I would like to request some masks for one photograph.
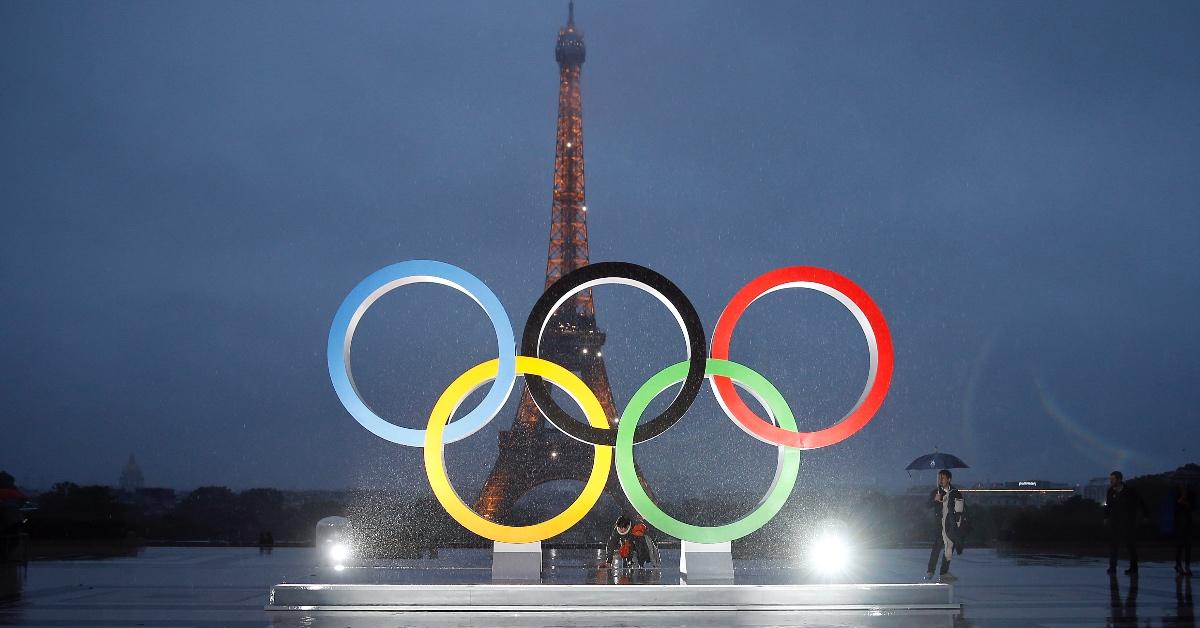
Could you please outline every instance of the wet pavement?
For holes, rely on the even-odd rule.
[[[477,614],[362,612],[317,613],[263,611],[270,585],[282,582],[480,583],[490,582],[488,550],[442,550],[436,559],[386,561],[339,570],[318,570],[312,549],[278,549],[266,555],[253,548],[148,548],[138,556],[103,560],[36,562],[19,574],[3,573],[5,583],[19,576],[22,590],[15,600],[0,603],[0,626],[406,626],[410,625],[597,626],[725,626],[826,625],[849,626],[1193,626],[1192,579],[1177,579],[1169,563],[1145,563],[1136,579],[1122,575],[1111,579],[1100,560],[1046,555],[1007,555],[984,549],[972,549],[954,561],[954,601],[962,604],[962,613],[754,612],[572,614],[568,613],[497,613]],[[853,570],[830,580],[789,561],[735,561],[738,584],[786,584],[812,582],[914,582],[922,577],[928,549],[870,550],[858,556]],[[612,585],[611,575],[596,570],[587,551],[560,551],[546,557],[546,582]],[[664,572],[639,576],[643,582],[677,583],[677,553],[664,551]]]

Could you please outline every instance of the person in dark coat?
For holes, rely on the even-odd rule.
[[[942,562],[938,572],[941,580],[951,580],[955,578],[949,571],[949,566],[957,545],[961,544],[961,528],[965,511],[965,501],[960,491],[951,484],[952,474],[948,469],[938,471],[938,486],[932,494],[935,536],[927,568],[926,580],[932,580],[940,557]]]
[[[1136,542],[1137,525],[1139,512],[1149,515],[1144,502],[1136,489],[1124,483],[1121,471],[1113,471],[1109,478],[1110,487],[1108,491],[1104,507],[1105,521],[1110,533],[1110,559],[1108,573],[1112,574],[1116,572],[1120,545],[1126,545],[1130,566],[1125,573],[1131,575],[1138,574],[1138,562]]]
[[[1193,512],[1195,506],[1196,496],[1195,491],[1185,481],[1180,481],[1173,490],[1174,531],[1175,539],[1175,569],[1178,575],[1192,576],[1192,572],[1190,568],[1192,543],[1192,534]]]

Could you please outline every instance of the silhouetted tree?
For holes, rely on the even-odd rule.
[[[117,499],[112,489],[105,486],[80,486],[73,483],[63,482],[54,485],[51,490],[38,497],[38,509],[30,515],[29,534],[35,538],[107,539],[125,537],[128,529],[125,507]]]
[[[236,495],[236,518],[238,526],[238,538],[229,540],[242,543],[255,539],[265,531],[282,532],[289,517],[285,507],[285,496],[280,490],[266,488],[257,488],[244,491]]]
[[[174,538],[192,540],[210,540],[233,541],[237,534],[237,498],[229,488],[221,486],[207,486],[198,488],[187,495],[172,511],[167,517],[167,528],[174,531]]]

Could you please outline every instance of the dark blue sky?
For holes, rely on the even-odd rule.
[[[576,11],[589,48],[583,79],[592,257],[647,265],[671,277],[691,297],[710,332],[725,301],[748,279],[777,266],[803,264],[833,268],[865,286],[889,317],[897,351],[893,391],[877,418],[854,439],[806,455],[801,482],[904,483],[904,464],[938,446],[972,464],[963,481],[1033,479],[1080,481],[1120,466],[1131,473],[1156,472],[1198,459],[1200,240],[1200,6],[1195,3],[584,3]],[[339,405],[325,372],[324,345],[333,312],[355,282],[385,264],[411,258],[442,258],[473,272],[494,288],[519,330],[543,283],[549,214],[557,72],[552,48],[566,2],[425,3],[3,3],[0,7],[0,292],[3,296],[0,464],[24,483],[113,482],[127,454],[136,453],[150,484],[312,487],[424,483],[419,452],[384,443],[357,425]],[[450,379],[496,352],[486,320],[464,296],[424,285],[391,294],[367,315],[356,343],[355,368],[366,398],[402,425],[418,426]],[[732,356],[771,378],[808,428],[829,423],[852,405],[866,371],[865,346],[851,316],[825,296],[791,291],[758,302],[738,327]],[[658,495],[669,498],[766,487],[774,457],[720,415],[706,388],[692,415],[638,453]],[[597,289],[598,317],[610,339],[604,351],[620,407],[645,378],[684,355],[670,316],[647,295],[616,287]],[[452,477],[472,497],[495,452],[495,431],[511,422],[513,403],[484,433],[448,448]]]

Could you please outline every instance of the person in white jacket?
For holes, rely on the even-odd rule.
[[[942,582],[956,578],[948,570],[956,547],[961,541],[960,535],[965,506],[965,502],[960,491],[951,484],[952,474],[948,469],[938,471],[938,486],[932,494],[933,509],[936,523],[936,533],[927,568],[926,580],[932,580],[937,567],[940,554],[942,560],[939,575]]]

